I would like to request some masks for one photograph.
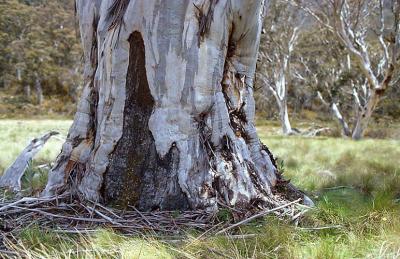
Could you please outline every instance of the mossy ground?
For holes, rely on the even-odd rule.
[[[400,168],[399,163],[400,153],[399,140],[367,139],[357,142],[346,139],[325,137],[309,138],[295,136],[285,137],[276,134],[276,126],[266,125],[259,125],[258,129],[261,138],[279,159],[283,166],[285,177],[304,190],[316,201],[316,208],[308,213],[297,227],[293,224],[270,217],[255,221],[237,230],[234,236],[227,235],[199,238],[201,234],[188,230],[187,234],[176,237],[162,237],[149,235],[141,237],[127,237],[106,229],[101,229],[86,236],[68,235],[42,230],[37,226],[31,227],[23,231],[18,238],[20,243],[14,248],[22,255],[33,258],[400,258]],[[49,130],[60,130],[64,137],[71,121],[59,120],[18,121],[13,120],[0,120],[0,172],[4,170],[24,147],[30,138],[35,137]],[[38,156],[33,164],[43,164],[54,160],[63,142],[54,138]],[[31,185],[38,189],[46,181],[46,172],[32,169],[23,180],[27,189]],[[318,229],[323,226],[332,226],[332,228]]]

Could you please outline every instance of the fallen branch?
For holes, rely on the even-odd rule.
[[[326,131],[330,131],[331,129],[327,127],[323,128],[311,129],[304,133],[304,136],[307,137],[313,137],[317,136],[321,133]]]
[[[354,187],[350,186],[335,186],[333,187],[327,187],[322,189],[327,190],[331,190],[346,189],[354,189]]]
[[[33,139],[29,144],[22,152],[8,169],[4,173],[0,179],[0,187],[9,188],[18,193],[21,189],[21,179],[29,165],[29,163],[33,158],[43,147],[48,140],[53,136],[59,134],[58,132],[52,131],[39,138]]]
[[[332,226],[313,227],[310,227],[306,228],[298,227],[297,229],[306,231],[310,231],[321,230],[329,229],[342,228],[342,226],[340,225],[334,225]]]

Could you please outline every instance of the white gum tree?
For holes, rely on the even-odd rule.
[[[254,122],[253,80],[266,1],[256,0],[188,0],[176,1],[154,0],[76,0],[76,7],[84,52],[84,75],[85,85],[74,121],[62,150],[49,174],[49,179],[43,195],[50,196],[69,190],[86,199],[122,206],[132,205],[142,210],[199,209],[216,210],[220,203],[239,208],[251,208],[280,205],[286,201],[301,197],[310,202],[303,194],[282,178],[276,167],[274,157],[258,138]]]
[[[272,0],[270,6],[270,10],[272,13],[265,21],[265,41],[260,49],[260,71],[257,75],[261,80],[264,87],[263,94],[268,95],[272,92],[278,106],[280,120],[283,134],[288,135],[292,134],[293,132],[289,118],[288,105],[288,92],[291,80],[291,71],[290,67],[291,61],[304,21],[304,16],[301,15],[301,10],[281,0]]]
[[[400,60],[400,0],[334,0],[330,1],[314,1],[314,3],[308,5],[300,4],[293,0],[292,5],[300,7],[316,19],[316,21],[334,33],[339,41],[344,45],[348,53],[360,68],[365,79],[365,83],[359,85],[355,85],[353,89],[354,100],[357,106],[357,117],[354,128],[352,132],[352,138],[357,140],[362,138],[374,111],[388,87],[393,86],[396,81],[394,77],[399,66]]]

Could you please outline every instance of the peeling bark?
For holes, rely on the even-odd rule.
[[[74,121],[63,149],[50,173],[49,180],[43,195],[50,196],[71,188],[84,198],[124,207],[135,206],[143,210],[203,209],[215,211],[220,203],[241,208],[249,208],[259,204],[263,206],[276,206],[290,198],[305,196],[293,187],[285,189],[285,194],[277,190],[276,185],[284,183],[275,165],[273,157],[259,140],[254,124],[253,78],[257,56],[262,22],[263,1],[220,0],[210,1],[195,0],[175,1],[150,0],[146,1],[118,1],[114,0],[92,1],[77,0],[77,7],[85,58],[85,88]],[[109,10],[117,10],[113,15]]]

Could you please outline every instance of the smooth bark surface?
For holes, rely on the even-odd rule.
[[[332,113],[339,123],[341,127],[342,131],[342,135],[345,136],[350,136],[351,134],[351,132],[347,123],[341,113],[339,109],[337,104],[333,102],[330,107],[331,107],[331,109]]]
[[[288,109],[287,104],[287,100],[284,100],[279,106],[280,117],[282,128],[282,130],[283,134],[288,135],[292,133],[292,128],[289,119]]]
[[[276,167],[273,156],[258,138],[254,124],[253,80],[261,30],[264,1],[225,0],[189,1],[172,1],[152,0],[140,1],[96,0],[78,0],[76,4],[84,50],[85,70],[85,86],[74,121],[63,149],[49,175],[49,180],[43,195],[50,196],[69,189],[88,199],[123,206],[133,205],[143,210],[166,209],[199,209],[216,210],[219,203],[242,208],[280,205],[288,199],[303,198],[303,194],[283,180]]]

